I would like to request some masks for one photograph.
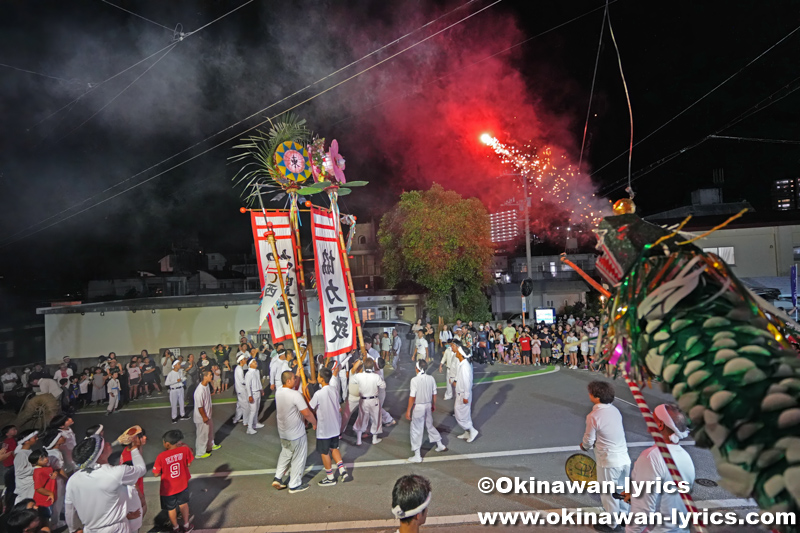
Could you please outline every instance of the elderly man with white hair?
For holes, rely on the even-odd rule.
[[[663,524],[642,525],[631,522],[626,526],[625,533],[641,533],[645,531],[657,533],[688,533],[689,529],[682,529],[679,525],[670,521],[673,509],[680,513],[687,511],[678,491],[670,494],[653,491],[643,491],[637,496],[625,495],[631,506],[631,513],[660,513],[663,518]],[[652,411],[659,430],[667,444],[668,449],[683,480],[687,482],[691,488],[695,479],[695,470],[691,457],[679,444],[680,439],[686,438],[689,434],[685,416],[675,404],[661,404]],[[634,464],[631,476],[631,482],[654,482],[659,478],[664,481],[671,480],[672,476],[656,444],[642,452]]]

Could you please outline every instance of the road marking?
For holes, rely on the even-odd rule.
[[[580,452],[579,446],[554,447],[474,453],[470,454],[436,455],[429,454],[425,459],[423,464],[469,460],[499,458],[526,455],[533,455],[570,452]],[[222,478],[267,475],[275,475],[276,469],[262,469],[231,471],[217,471],[210,473],[191,474],[193,478]],[[379,461],[365,461],[354,463],[344,463],[348,468],[353,469],[407,465],[411,464],[405,459],[391,459]],[[628,442],[628,448],[649,447],[653,445],[654,441]],[[322,470],[322,465],[311,465],[306,468],[305,473]],[[681,446],[695,446],[695,441],[683,441]],[[146,477],[144,482],[153,482],[160,481],[160,478]]]
[[[366,529],[397,528],[398,521],[394,519],[384,519],[380,520],[371,520],[279,525],[237,527],[210,529],[196,529],[195,533],[293,533]],[[726,500],[709,500],[694,502],[699,509],[723,509],[756,507],[756,503],[750,499],[728,499]],[[472,514],[441,516],[427,516],[426,525],[431,526],[436,526],[462,524],[478,524],[479,520],[477,512]],[[534,509],[530,512],[549,513],[562,513],[562,508],[540,510]],[[602,507],[581,507],[580,511],[597,513],[602,511]],[[575,512],[579,508],[566,508],[570,512]]]
[[[516,375],[508,378],[499,377],[495,379],[490,379],[482,378],[474,381],[473,387],[476,386],[528,378],[545,375],[559,371],[558,366],[551,370],[539,370],[532,373],[520,376]],[[146,406],[139,404],[135,406],[129,404],[119,411],[123,413],[143,410],[166,409],[171,409],[170,405],[164,405]],[[220,399],[212,399],[212,405],[217,405],[232,404],[236,403],[236,398],[222,398]],[[101,410],[82,410],[75,413],[76,415],[87,414],[103,414],[107,412],[105,408]],[[388,389],[387,393],[410,391],[408,387],[398,389]],[[264,396],[264,400],[273,399],[274,395]],[[437,389],[444,389],[446,384],[437,385]],[[502,372],[494,376],[502,376]]]

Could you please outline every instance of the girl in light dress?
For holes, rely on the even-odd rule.
[[[106,399],[106,392],[105,388],[106,376],[104,376],[102,369],[96,367],[92,381],[92,402],[97,402],[98,405]]]
[[[541,341],[538,337],[538,334],[534,334],[531,343],[531,352],[533,361],[533,365],[540,366],[541,345]]]

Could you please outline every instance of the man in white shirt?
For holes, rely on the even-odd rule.
[[[380,354],[377,350],[373,348],[371,340],[365,339],[364,343],[368,358],[373,359],[375,371],[383,380],[385,376],[383,368],[380,368],[379,362]],[[386,389],[378,389],[378,395],[380,407],[380,413],[382,424],[383,426],[390,427],[396,424],[396,422],[392,417],[383,407],[386,395]]]
[[[451,346],[459,361],[454,384],[455,386],[455,403],[454,408],[456,421],[466,432],[457,437],[463,439],[470,443],[474,441],[478,434],[478,430],[473,427],[471,416],[472,393],[473,381],[473,368],[467,352],[460,346],[460,342],[454,341]]]
[[[688,483],[690,491],[695,479],[695,470],[691,457],[678,443],[689,435],[685,416],[675,404],[661,404],[652,411],[659,430],[667,443],[668,449],[683,480]],[[626,494],[631,506],[631,513],[660,513],[664,519],[661,525],[642,525],[630,523],[626,526],[625,533],[641,533],[645,531],[652,533],[688,533],[688,529],[681,529],[678,524],[670,522],[673,509],[679,512],[686,512],[685,506],[678,491],[670,494],[646,490],[636,497]],[[671,481],[672,477],[656,444],[643,451],[635,463],[631,476],[631,482],[655,482],[659,477],[662,482]]]
[[[219,449],[222,445],[216,445],[214,441],[214,427],[212,417],[212,404],[209,384],[213,378],[213,373],[210,368],[200,369],[200,377],[201,381],[194,392],[194,407],[193,420],[196,426],[196,436],[195,459],[203,459],[211,456],[211,451]]]
[[[379,398],[379,389],[385,389],[386,385],[383,379],[375,370],[375,362],[368,357],[364,363],[364,372],[350,377],[351,383],[358,387],[360,398],[359,407],[363,425],[354,428],[356,432],[356,445],[360,446],[362,442],[362,433],[371,422],[370,431],[373,437],[372,443],[377,444],[382,441],[378,436],[382,431],[382,419]]]
[[[271,360],[270,367],[270,387],[272,391],[276,391],[282,386],[281,381],[283,372],[290,371],[292,370],[287,358],[287,351],[281,348],[278,352],[278,357]]]
[[[393,329],[392,336],[393,334],[392,345],[392,351],[393,355],[392,360],[392,367],[396,369],[398,368],[397,365],[402,346],[402,339],[399,335],[396,329]]]
[[[233,422],[235,424],[243,420],[243,424],[246,428],[248,422],[244,419],[248,409],[248,396],[245,389],[245,367],[247,364],[247,356],[240,352],[236,360],[237,365],[234,370],[234,386],[237,400]]]
[[[458,367],[459,361],[455,354],[451,348],[451,343],[447,343],[439,367],[439,371],[441,374],[443,365],[446,369],[446,380],[444,400],[448,400],[453,398],[453,383]]]
[[[412,450],[414,454],[408,461],[414,463],[421,463],[422,459],[420,451],[423,438],[423,430],[427,429],[430,442],[436,444],[436,451],[441,452],[448,450],[441,442],[441,436],[433,424],[432,413],[435,409],[436,389],[436,382],[434,378],[426,373],[427,367],[426,361],[420,360],[415,363],[417,375],[410,381],[410,395],[406,414],[406,418],[411,421],[410,436]]]
[[[49,394],[59,400],[63,392],[63,391],[58,382],[51,378],[40,378],[32,381],[32,386],[40,388],[36,395]]]
[[[316,418],[307,405],[301,393],[294,390],[296,377],[292,371],[285,371],[281,377],[282,386],[276,391],[275,399],[278,431],[281,444],[281,449],[272,486],[279,490],[288,487],[282,481],[288,469],[290,476],[288,486],[290,494],[304,491],[309,488],[308,484],[302,482],[307,456],[307,440],[305,424],[304,420],[308,421],[316,431],[317,425]]]
[[[172,365],[172,370],[166,375],[165,384],[169,391],[169,397],[171,409],[172,424],[178,423],[178,411],[181,419],[186,419],[184,400],[184,384],[186,380],[183,370],[181,370],[181,361],[175,360]]]
[[[65,505],[65,516],[70,532],[74,533],[81,529],[86,533],[128,533],[129,527],[125,494],[125,486],[134,485],[146,472],[146,466],[139,449],[142,445],[141,438],[137,436],[132,444],[131,455],[132,466],[123,465],[115,466],[107,464],[107,460],[112,450],[99,435],[93,435],[80,443],[74,450],[73,457],[80,469],[71,476],[66,484]]]
[[[19,382],[19,378],[17,374],[13,372],[10,368],[7,368],[0,378],[0,380],[2,383],[2,388],[3,392],[8,392],[12,390]]]
[[[615,395],[613,386],[609,382],[596,380],[588,384],[589,397],[594,406],[586,418],[586,428],[580,447],[584,452],[594,448],[597,467],[597,481],[601,483],[608,481],[612,482],[617,486],[623,486],[630,472],[630,462],[621,414],[617,408],[612,405]],[[611,494],[603,492],[600,497],[604,510],[610,513],[617,513],[628,510],[628,505],[613,498]],[[608,532],[616,529],[609,526],[597,524],[595,530]]]
[[[258,369],[258,358],[252,358],[249,363],[249,369],[245,376],[245,394],[248,400],[247,409],[245,415],[245,422],[248,427],[247,434],[256,434],[257,430],[265,426],[258,422],[258,418],[260,410],[261,400],[264,393],[262,386],[260,373]]]
[[[428,342],[425,338],[422,330],[417,330],[417,337],[414,342],[415,342],[415,353],[414,360],[427,360],[428,356]]]
[[[19,434],[17,442],[17,447],[14,451],[15,456],[13,462],[15,485],[14,493],[16,497],[14,504],[26,499],[33,499],[35,490],[33,479],[33,465],[30,464],[29,457],[32,452],[32,446],[37,443],[39,432],[34,430],[27,430]]]
[[[316,448],[321,457],[326,474],[325,478],[318,483],[321,486],[332,486],[337,484],[334,478],[331,457],[335,462],[343,482],[349,475],[344,466],[339,448],[341,417],[339,398],[339,391],[330,385],[333,378],[333,373],[330,368],[324,367],[319,370],[317,379],[320,389],[316,391],[309,404],[310,408],[314,410],[317,419],[316,436]]]

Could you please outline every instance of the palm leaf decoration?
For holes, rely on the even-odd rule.
[[[227,159],[234,163],[246,162],[232,179],[234,187],[243,186],[242,196],[246,203],[251,206],[257,201],[259,194],[266,193],[273,200],[279,200],[286,197],[287,188],[296,187],[296,183],[282,175],[277,168],[275,157],[276,150],[281,144],[290,141],[305,145],[311,137],[311,132],[306,125],[306,120],[289,113],[279,122],[271,122],[271,127],[268,132],[257,130],[255,134],[242,139],[240,143],[232,148],[239,152]]]

